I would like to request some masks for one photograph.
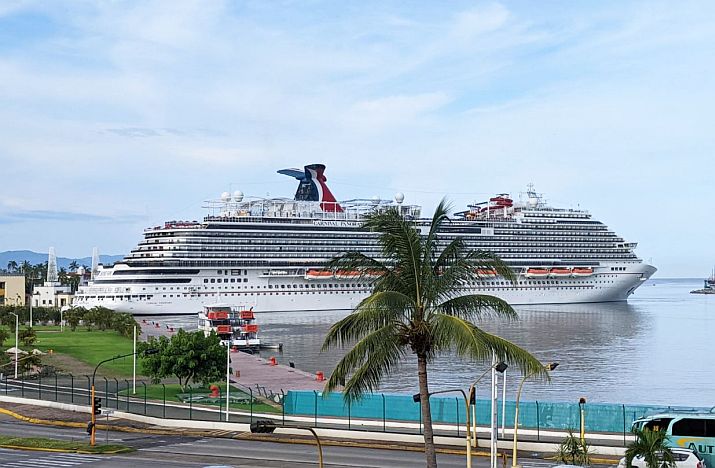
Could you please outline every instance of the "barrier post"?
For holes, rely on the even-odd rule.
[[[116,377],[114,378],[115,382],[115,407],[118,411],[119,407],[119,383],[117,378]]]
[[[348,430],[351,430],[351,404],[352,403],[348,402]]]
[[[24,370],[21,375],[21,396],[24,397]]]
[[[92,403],[91,397],[92,399],[91,390],[91,381],[89,375],[85,375],[85,376],[87,379],[87,391],[88,405],[91,405]]]
[[[623,403],[622,407],[623,423],[623,442],[624,448],[627,444],[626,439],[626,419],[625,406]]]
[[[222,413],[222,393],[221,388],[222,387],[218,386],[219,390],[219,407],[218,418],[219,422],[221,421]]]
[[[383,392],[381,395],[382,396],[383,410],[383,432],[386,432],[386,409],[385,396]]]
[[[38,373],[38,399],[42,400],[42,393],[41,395],[42,387],[42,374],[40,373]]]
[[[105,377],[103,377],[105,384],[105,392],[104,399],[108,408],[109,407],[108,388],[108,379]]]
[[[69,375],[71,379],[71,386],[70,384],[71,389],[70,394],[71,392],[71,403],[75,402],[74,401],[74,378],[72,374],[70,373]]]
[[[251,388],[249,386],[248,388],[248,389],[250,393],[249,399],[250,397],[250,422],[252,425],[253,421],[253,392]]]
[[[129,403],[129,398],[130,394],[129,387],[129,383],[128,379],[124,379],[125,384],[126,398],[126,410],[128,413],[130,408]]]
[[[540,441],[540,417],[539,404],[538,400],[534,403],[536,403],[536,410],[537,430],[537,441]]]
[[[284,389],[281,389],[282,397],[282,425],[285,426],[285,405],[286,403],[285,394],[283,390]]]
[[[191,385],[188,385],[189,393],[189,420],[193,419],[192,418],[192,389]]]
[[[148,414],[147,413],[147,387],[145,382],[143,380],[142,383],[144,391],[144,415]]]
[[[57,375],[56,371],[54,375],[55,379],[55,401],[59,400],[58,399],[58,386]]]
[[[166,389],[165,384],[162,383],[163,391],[163,417],[165,420],[166,416]]]
[[[455,397],[456,420],[457,433],[457,437],[460,437],[460,433],[459,410],[459,402],[458,397]]]
[[[318,404],[317,391],[313,390],[314,394],[314,427],[318,428]]]

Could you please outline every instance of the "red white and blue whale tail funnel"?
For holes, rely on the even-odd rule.
[[[327,179],[324,174],[325,169],[325,165],[321,164],[312,164],[304,167],[304,172],[297,169],[287,169],[279,170],[278,173],[290,176],[299,180],[299,185],[295,195],[295,200],[304,201],[319,201],[322,210],[326,212],[343,212],[343,209],[337,201],[326,184]]]

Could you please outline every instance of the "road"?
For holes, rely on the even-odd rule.
[[[138,449],[134,453],[119,455],[89,455],[42,452],[29,452],[16,450],[0,449],[0,466],[17,468],[58,467],[184,467],[234,466],[239,467],[311,467],[317,465],[317,449],[314,445],[220,438],[202,438],[115,432],[109,431],[109,443],[121,443]],[[424,465],[424,456],[422,452],[337,446],[324,446],[325,467],[376,467],[404,468]],[[27,437],[46,437],[65,440],[88,440],[87,436],[83,429],[33,425],[0,415],[0,434],[15,435]],[[463,467],[466,463],[463,455],[438,454],[439,465],[445,467]],[[521,464],[526,468],[547,468],[553,464],[542,460],[523,459]],[[488,457],[474,457],[474,468],[487,468]],[[98,435],[98,441],[104,442],[106,434],[102,431]]]

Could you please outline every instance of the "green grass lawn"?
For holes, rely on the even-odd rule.
[[[10,447],[28,447],[42,449],[60,449],[70,451],[76,451],[96,453],[117,452],[124,453],[133,451],[135,449],[122,445],[115,444],[107,445],[97,445],[93,447],[86,443],[40,438],[26,438],[3,435],[0,434],[0,445]]]
[[[112,330],[102,331],[95,330],[91,331],[79,327],[73,333],[67,326],[62,333],[57,326],[41,326],[35,328],[37,335],[37,341],[32,347],[46,352],[51,349],[56,353],[65,354],[93,366],[102,360],[118,355],[131,353],[133,349],[132,339],[124,337]],[[102,365],[100,372],[115,375],[119,377],[128,377],[132,375],[132,356],[111,362]],[[141,369],[139,361],[136,369],[139,373]]]
[[[183,392],[178,384],[166,384],[166,402],[181,402],[180,398],[176,395],[183,393],[189,393],[188,388]],[[161,385],[148,385],[146,391],[147,399],[161,401],[163,400],[164,391]],[[283,410],[261,402],[254,400],[253,409],[254,413],[266,412],[273,413],[279,413]],[[232,402],[231,409],[246,411],[250,411],[251,405]],[[192,388],[192,394],[207,394],[211,392],[209,388],[194,386]],[[238,390],[232,387],[231,394],[236,395],[240,394],[241,397],[249,398],[249,394]],[[225,405],[225,392],[226,386],[223,382],[222,384],[217,384],[221,390],[221,394],[223,397],[222,405]],[[136,397],[143,398],[144,394],[144,390],[143,386],[138,386]],[[218,403],[202,402],[196,404],[218,406]],[[120,395],[126,395],[126,391],[121,391]]]

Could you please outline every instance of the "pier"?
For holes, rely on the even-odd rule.
[[[233,372],[233,382],[252,389],[261,388],[265,393],[272,394],[286,393],[290,390],[309,390],[322,391],[326,382],[322,380],[322,374],[312,374],[278,362],[277,358],[265,358],[243,352],[231,352],[231,368]],[[138,320],[142,330],[141,339],[145,341],[152,336],[162,336],[171,337],[178,329],[159,322],[146,319]]]

